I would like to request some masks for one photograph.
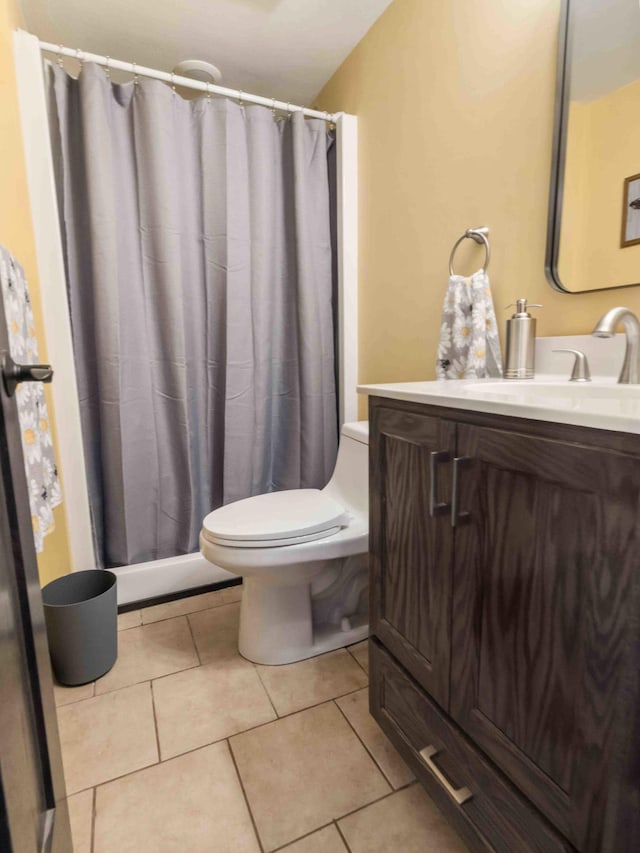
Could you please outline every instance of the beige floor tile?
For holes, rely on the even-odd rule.
[[[367,673],[369,672],[368,647],[368,640],[366,640],[348,647],[348,650]]]
[[[96,682],[96,695],[199,665],[198,658],[186,617],[179,617],[155,624],[137,627],[121,632],[118,638],[118,658],[112,670]]]
[[[238,639],[240,606],[237,602],[223,606],[191,614],[187,617],[190,623],[198,652],[202,663],[221,662],[240,658],[238,650]]]
[[[465,853],[467,848],[444,818],[433,802],[420,787],[416,784],[342,819],[338,823],[352,853],[388,853],[395,850],[404,853]]]
[[[58,684],[54,682],[54,697],[56,706],[60,706],[68,704],[92,697],[94,694],[94,682],[76,687],[69,687]]]
[[[228,587],[222,590],[223,596],[225,600],[225,603],[230,603],[237,602],[241,600],[243,587],[242,584],[231,587]]]
[[[130,628],[139,626],[142,623],[141,610],[134,610],[118,614],[118,631],[126,630]]]
[[[219,590],[192,596],[145,608],[141,611],[143,625],[219,606],[226,603],[223,591]]]
[[[144,683],[61,707],[58,711],[58,720],[67,792],[74,793],[149,765],[158,760],[150,683]]]
[[[93,806],[94,790],[90,789],[70,796],[67,801],[69,813],[73,846],[73,853],[91,853],[93,818]]]
[[[332,824],[305,837],[281,849],[280,853],[348,853],[347,849],[342,840],[339,833],[334,824]]]
[[[258,671],[279,715],[282,716],[351,692],[366,685],[368,681],[367,676],[344,648],[292,664],[277,666],[259,666]]]
[[[125,777],[98,788],[96,804],[95,853],[200,853],[259,853],[259,847],[226,741],[194,751]]]
[[[266,850],[270,851],[323,826],[335,818],[373,801],[391,790],[387,783],[334,703],[327,703],[232,737],[230,742],[257,827]]]
[[[241,659],[223,664],[210,664],[155,680],[152,685],[161,753],[161,759],[165,759],[210,743],[275,719],[276,715],[254,667]]]
[[[415,779],[414,775],[369,712],[368,690],[364,689],[353,694],[335,700],[393,787],[397,789],[403,787]]]

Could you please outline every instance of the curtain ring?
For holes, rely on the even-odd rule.
[[[240,106],[243,106],[244,105],[243,98],[243,91],[239,90],[238,93],[238,102]]]
[[[207,103],[210,103],[211,99],[211,85],[210,81],[206,81],[206,95]]]
[[[138,82],[137,63],[135,62],[132,63],[133,75],[133,82],[134,86],[137,86],[139,81]]]
[[[65,67],[64,66],[63,61],[63,46],[64,45],[60,44],[58,45],[59,51],[57,61],[58,66],[61,68]]]
[[[176,92],[175,80],[175,76],[174,72],[171,72],[171,87],[173,92]]]
[[[108,80],[111,80],[110,75],[110,57],[106,55],[105,70],[106,76]]]
[[[272,100],[272,106],[271,110],[273,118],[276,119],[277,117],[276,108],[275,103],[276,105],[276,100],[274,97]]]
[[[76,48],[76,58],[82,68],[84,62],[83,55],[82,51],[78,48],[77,50]]]

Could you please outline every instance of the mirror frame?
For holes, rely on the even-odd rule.
[[[545,271],[548,282],[554,290],[566,294],[581,295],[609,290],[638,286],[640,282],[627,284],[613,285],[585,290],[569,290],[561,281],[558,269],[563,202],[568,117],[569,113],[570,85],[571,40],[572,32],[571,9],[571,0],[562,0],[558,38],[558,53],[556,77],[556,88],[550,188],[548,211]]]

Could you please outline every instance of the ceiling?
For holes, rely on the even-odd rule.
[[[574,23],[571,65],[571,99],[586,102],[603,96],[640,78],[640,5],[638,0],[581,0],[571,5]]]
[[[306,106],[313,99],[374,22],[390,4],[392,0],[101,0],[21,0],[27,28],[42,40],[168,71],[183,59],[203,59],[219,67],[223,74],[222,85]]]

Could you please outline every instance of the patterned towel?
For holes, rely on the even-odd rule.
[[[443,308],[440,336],[437,357],[436,374],[439,379],[466,379],[502,376],[502,362],[496,320],[488,276],[484,271],[478,271],[468,278],[458,275],[452,275],[449,280]]]
[[[44,546],[43,538],[54,529],[53,508],[63,501],[54,455],[43,385],[39,381],[19,384],[16,395],[22,438],[22,443],[36,551],[41,552]],[[6,249],[0,246],[0,281],[8,332],[10,353],[15,362],[26,364],[39,363],[33,316],[27,284],[22,268]]]

